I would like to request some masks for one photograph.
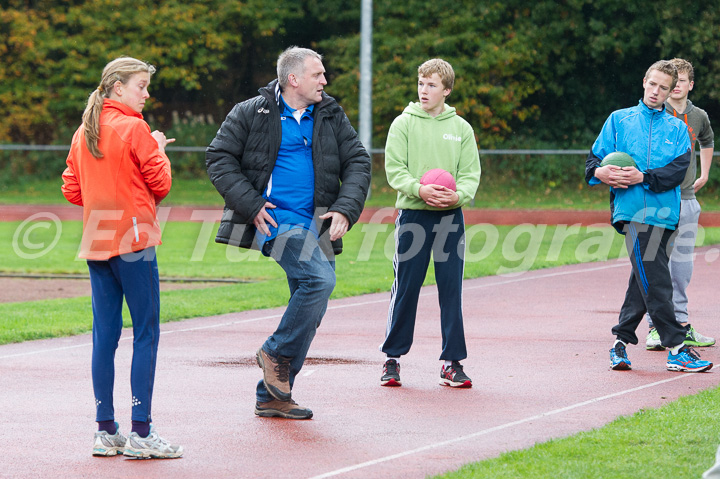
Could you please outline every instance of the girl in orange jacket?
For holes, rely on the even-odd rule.
[[[151,132],[141,113],[149,96],[148,87],[155,67],[134,58],[120,57],[105,66],[100,85],[90,96],[83,117],[83,122],[74,135],[63,177],[62,191],[67,200],[83,207],[83,234],[79,257],[88,261],[92,290],[93,330],[92,375],[98,426],[92,455],[108,456],[122,453],[130,457],[178,458],[184,453],[181,446],[173,445],[161,438],[151,425],[151,408],[159,335],[159,279],[155,248],[159,244],[161,235],[155,207],[169,192],[172,180],[169,160],[165,153],[165,146],[172,141],[159,131]],[[132,431],[127,437],[122,434],[115,419],[113,406],[114,358],[122,330],[122,298],[127,302],[133,325],[133,353],[131,375],[132,403]]]

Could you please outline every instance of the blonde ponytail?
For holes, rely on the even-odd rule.
[[[100,138],[100,118],[105,98],[109,98],[109,94],[117,81],[126,84],[133,75],[137,73],[146,72],[150,75],[154,74],[156,70],[154,66],[131,57],[119,57],[106,65],[103,71],[100,86],[90,94],[87,105],[82,116],[86,147],[95,158],[102,158],[103,154],[98,145]]]
[[[102,158],[103,155],[98,146],[100,130],[100,117],[104,101],[104,96],[98,87],[90,96],[86,107],[82,117],[86,145],[91,154],[96,158]]]

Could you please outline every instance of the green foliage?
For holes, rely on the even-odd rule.
[[[717,28],[719,12],[714,8],[705,8],[704,4],[692,2],[685,4],[681,4],[674,2],[669,2],[657,11],[658,19],[662,26],[658,36],[658,41],[661,46],[662,53],[666,58],[679,57],[687,59],[693,64],[695,75],[695,85],[690,95],[693,102],[709,111],[711,120],[720,118],[720,110],[718,106],[720,99],[720,91],[714,87],[720,80],[720,59],[717,54],[717,47],[720,41],[720,32]]]
[[[694,63],[702,85],[710,85],[720,73],[720,63],[714,52],[720,34],[714,26],[720,19],[720,12],[700,4],[687,7],[670,1],[574,0],[526,2],[521,0],[501,2],[456,2],[438,7],[419,0],[375,5],[373,56],[373,129],[375,146],[382,146],[390,123],[410,101],[416,101],[416,67],[428,58],[442,57],[452,64],[456,72],[456,86],[448,101],[474,126],[481,148],[504,148],[509,142],[528,149],[539,140],[552,143],[552,148],[589,148],[603,122],[611,111],[636,104],[642,93],[641,81],[648,66],[658,59],[684,56]],[[318,43],[328,56],[332,77],[328,90],[340,99],[352,120],[358,118],[359,34],[356,28]],[[695,90],[691,95],[713,118],[720,115],[720,93],[705,86],[702,93]],[[359,22],[358,6],[354,10]]]
[[[9,150],[0,150],[0,188],[29,182],[33,182],[40,179],[50,179],[54,178],[59,181],[58,186],[62,184],[60,177],[65,167],[65,161],[67,157],[67,151],[31,151]]]
[[[212,141],[220,126],[214,123],[213,115],[196,115],[188,111],[182,116],[173,110],[171,126],[165,132],[167,138],[175,138],[175,142],[169,145],[167,152],[172,164],[173,174],[174,179],[182,178],[187,179],[198,179],[203,178],[209,182],[206,169],[204,148]],[[203,147],[202,151],[183,152],[172,149],[183,146]],[[153,118],[149,118],[150,126],[158,129],[161,125],[153,126],[155,122]]]
[[[35,10],[22,11],[10,9],[0,11],[0,69],[0,140],[33,138],[35,133],[41,131],[43,126],[52,123],[50,109],[51,99],[43,85],[37,83],[38,74],[42,74],[43,66],[48,52],[44,45],[49,25],[46,16]],[[40,142],[47,141],[47,136],[40,135]]]
[[[427,1],[411,0],[403,3],[380,3],[375,5],[373,102],[374,140],[383,145],[388,126],[410,101],[417,101],[417,67],[426,60],[435,57],[444,58],[452,64],[456,74],[455,88],[448,101],[475,127],[481,147],[496,146],[512,132],[511,123],[538,116],[537,106],[524,102],[542,86],[534,71],[542,60],[526,30],[516,28],[523,14],[507,3],[454,2],[439,8],[427,8]],[[359,53],[359,36],[346,34],[340,38],[332,38],[318,43],[331,60],[332,70],[336,73],[328,90],[342,99],[343,104],[351,119],[357,118],[357,80],[360,74],[357,60]]]
[[[679,4],[670,0],[629,2],[618,0],[461,1],[438,5],[422,0],[373,3],[373,146],[382,147],[390,123],[416,96],[416,68],[432,56],[446,58],[454,67],[458,81],[448,101],[474,126],[480,148],[531,148],[542,142],[553,148],[588,148],[610,111],[636,104],[642,93],[641,81],[647,67],[658,58],[685,57],[695,65],[696,82],[690,98],[709,113],[711,120],[720,117],[720,91],[710,87],[720,76],[720,62],[715,52],[720,36],[720,11],[699,3]],[[119,55],[133,55],[158,66],[151,88],[154,102],[145,109],[157,129],[176,127],[172,111],[209,115],[219,124],[233,104],[256,94],[257,89],[273,78],[276,55],[290,44],[312,47],[324,54],[329,80],[327,91],[338,99],[356,124],[358,112],[360,2],[348,0],[249,0],[234,3],[221,0],[153,2],[149,0],[27,1],[4,1],[0,15],[0,141],[48,143],[55,139],[65,144],[77,126],[88,94],[96,87],[104,64]],[[178,173],[196,177],[202,167],[196,160],[178,155]],[[187,131],[178,136],[178,146],[209,141],[202,126],[195,141]],[[521,169],[512,173],[520,178],[529,173]],[[546,179],[556,174],[555,168],[544,173]],[[9,175],[22,170],[14,166]]]
[[[245,77],[253,73],[248,63],[235,63],[238,53],[281,31],[283,22],[297,15],[280,0],[249,0],[242,2],[215,0],[199,2],[132,0],[91,0],[84,2],[14,2],[0,11],[0,85],[0,141],[47,143],[54,137],[53,124],[77,125],[88,95],[97,86],[104,64],[118,56],[127,55],[143,59],[159,67],[151,85],[156,102],[147,109],[156,112],[160,121],[166,120],[163,105],[190,100],[196,105],[201,92],[209,91],[214,96],[204,108],[216,108],[226,100],[220,93],[235,81],[229,74]],[[276,56],[272,50],[265,55]]]
[[[201,178],[207,179],[204,148],[211,142],[220,126],[215,123],[212,115],[195,115],[188,111],[181,115],[176,111],[172,111],[170,127],[165,130],[167,138],[175,138],[176,142],[170,144],[167,153],[171,161],[174,178],[196,179]],[[61,183],[61,175],[66,166],[67,148],[54,150],[0,150],[0,190],[21,183],[33,183],[39,180],[55,180]],[[68,128],[61,125],[56,130],[58,138],[52,141],[53,145],[68,146],[76,128]],[[152,129],[162,129],[162,124],[151,114],[147,119]],[[202,151],[178,151],[176,147],[202,147]]]

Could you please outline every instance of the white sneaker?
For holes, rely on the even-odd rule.
[[[661,343],[660,337],[658,332],[656,328],[651,328],[646,338],[646,350],[661,351],[665,350],[665,347]]]
[[[698,347],[706,347],[713,346],[716,342],[714,338],[705,336],[696,331],[691,325],[688,331],[687,330],[686,338],[684,342],[687,345]]]
[[[183,457],[183,446],[176,445],[172,445],[167,441],[161,438],[153,426],[151,424],[150,433],[146,438],[140,436],[135,432],[131,432],[127,439],[127,443],[124,450],[124,455],[128,457],[139,459],[159,458],[162,459]]]
[[[118,454],[123,454],[127,440],[125,436],[121,434],[118,423],[116,421],[116,433],[113,435],[109,435],[107,431],[97,431],[94,436],[95,440],[92,455],[95,456],[114,456]]]

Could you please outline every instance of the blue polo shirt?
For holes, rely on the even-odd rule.
[[[268,185],[262,197],[276,206],[276,208],[266,210],[278,224],[278,229],[268,223],[271,234],[267,236],[258,231],[257,238],[260,248],[268,241],[283,233],[295,228],[303,228],[313,232],[317,237],[318,233],[313,217],[314,209],[314,167],[312,159],[313,110],[315,105],[309,106],[300,116],[295,109],[288,106],[280,95],[282,137],[277,159]]]

